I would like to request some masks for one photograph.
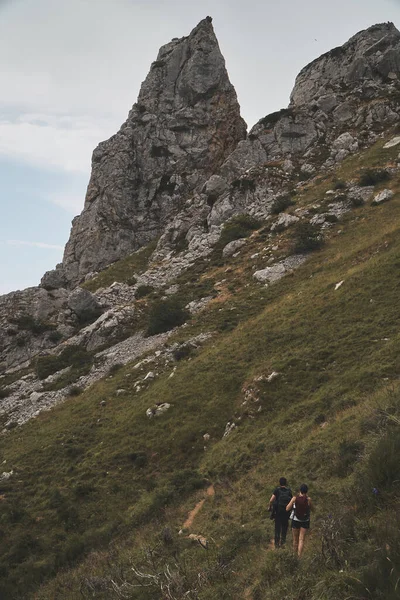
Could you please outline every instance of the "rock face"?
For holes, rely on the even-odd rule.
[[[64,253],[63,270],[70,286],[77,284],[89,271],[98,270],[130,253],[158,236],[181,208],[185,200],[215,172],[246,134],[246,125],[241,117],[235,91],[229,80],[224,60],[212,27],[211,18],[207,16],[187,37],[175,39],[160,49],[158,56],[142,86],[138,99],[118,133],[98,146],[93,153],[91,177],[82,214],[74,220],[70,238]]]
[[[315,103],[317,107],[328,113],[337,110],[342,97],[353,92],[355,87],[359,87],[367,97],[375,94],[380,86],[397,80],[400,75],[400,33],[391,22],[376,25],[358,33],[342,46],[334,49],[323,55],[304,68],[298,76],[291,97],[291,105],[298,106]]]

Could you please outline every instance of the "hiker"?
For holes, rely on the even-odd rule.
[[[308,487],[305,483],[300,486],[300,493],[296,496],[293,497],[286,507],[287,514],[293,513],[289,516],[292,520],[293,550],[300,557],[303,551],[306,532],[310,527],[310,511],[312,507],[311,499],[308,495]]]
[[[291,490],[287,485],[287,481],[285,477],[281,477],[279,481],[279,487],[275,488],[269,502],[269,506],[268,510],[273,512],[271,518],[275,518],[275,549],[285,545],[289,521],[289,515],[291,514],[286,511],[286,507],[290,501],[293,495]]]

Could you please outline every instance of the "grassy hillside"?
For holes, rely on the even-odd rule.
[[[255,281],[251,274],[264,263],[262,257],[251,258],[267,244],[262,228],[256,232],[238,257],[223,261],[219,255],[189,271],[180,281],[183,291],[195,281],[218,288],[220,294],[169,341],[188,339],[203,330],[214,334],[203,347],[171,364],[161,357],[149,365],[127,365],[86,391],[0,439],[0,457],[4,471],[15,471],[11,478],[0,482],[0,597],[71,600],[76,598],[179,599],[268,599],[317,600],[398,598],[400,590],[400,521],[397,495],[400,490],[400,337],[399,330],[400,204],[399,181],[395,178],[387,184],[397,193],[386,205],[357,207],[332,229],[325,244],[299,269],[268,289]],[[269,547],[273,527],[266,510],[268,498],[280,475],[286,475],[293,490],[306,481],[316,505],[305,555],[299,562],[288,549],[275,552]],[[373,149],[344,163],[334,177],[347,181],[360,168],[390,164],[394,150],[384,151],[380,141]],[[306,188],[295,198],[298,206],[321,202],[332,183],[331,175]],[[171,408],[161,417],[148,420],[144,411],[156,402],[170,402]],[[275,240],[283,254],[287,249],[289,233],[283,232]],[[204,500],[192,523],[183,528],[189,512]],[[136,391],[136,384],[151,370],[158,374]],[[188,537],[190,533],[207,538],[207,548]],[[237,425],[229,436],[223,437],[227,422]],[[272,371],[279,374],[268,382]]]

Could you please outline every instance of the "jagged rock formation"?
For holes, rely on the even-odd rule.
[[[331,202],[315,215],[299,207],[272,220],[274,204],[321,170],[329,170],[350,154],[367,147],[399,120],[400,110],[400,34],[392,24],[377,25],[359,33],[343,46],[324,55],[303,69],[296,80],[289,107],[260,119],[245,139],[245,124],[241,118],[235,92],[229,80],[211,23],[208,17],[198,25],[188,37],[174,40],[162,48],[126,121],[118,133],[94,150],[93,169],[83,214],[75,219],[62,265],[44,275],[40,286],[0,297],[0,371],[9,373],[28,366],[34,357],[44,352],[58,355],[67,344],[76,345],[91,353],[114,345],[124,337],[137,312],[136,291],[141,286],[163,289],[166,294],[179,275],[199,258],[209,255],[218,241],[224,223],[234,215],[245,213],[264,219],[271,236],[302,220],[322,230],[328,228],[354,204],[358,206],[371,199],[374,187],[358,187],[355,180],[347,184],[346,197],[332,190]],[[146,271],[127,284],[116,284],[92,294],[75,285],[89,274],[128,254],[159,235],[159,243]],[[258,281],[271,283],[301,264],[303,257],[270,255],[266,265],[260,265],[254,275]],[[244,241],[235,240],[226,246],[222,256],[227,257],[239,253]],[[14,407],[26,386],[15,381],[9,405]],[[43,396],[44,406],[67,395],[61,392]],[[391,198],[391,189],[375,197],[375,204]],[[33,377],[30,392],[43,392],[41,384]],[[192,307],[205,305],[210,298],[203,298]],[[81,384],[86,385],[92,380],[83,378]],[[398,144],[395,137],[389,144]]]
[[[93,154],[92,173],[82,214],[74,220],[70,239],[65,250],[63,265],[65,275],[70,285],[78,283],[89,271],[98,270],[144,245],[159,235],[180,209],[193,191],[201,185],[213,174],[246,134],[246,127],[240,113],[235,91],[229,80],[224,60],[212,27],[211,18],[207,17],[186,37],[174,40],[162,47],[141,89],[138,99],[118,133],[98,146]]]

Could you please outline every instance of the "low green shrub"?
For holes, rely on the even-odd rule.
[[[295,204],[290,195],[289,194],[285,194],[276,198],[273,202],[272,206],[271,207],[271,212],[273,215],[277,215],[285,210],[289,207]]]
[[[80,370],[87,370],[91,366],[93,359],[91,353],[87,352],[83,347],[75,345],[65,347],[59,356],[50,355],[38,357],[34,363],[35,373],[39,379],[45,379],[50,375],[69,366],[74,367]]]
[[[390,173],[384,169],[367,169],[360,174],[359,183],[360,186],[374,186],[378,184],[389,180],[391,177]]]
[[[224,224],[218,244],[221,248],[230,242],[239,239],[249,237],[252,232],[260,227],[261,223],[256,219],[246,214],[242,214],[234,217]]]
[[[347,187],[347,183],[342,180],[336,180],[333,186],[333,189],[336,190],[345,190]]]
[[[241,192],[250,191],[254,191],[256,188],[256,184],[254,180],[248,179],[237,179],[232,182],[232,188],[235,189],[239,190]]]
[[[147,336],[150,336],[168,331],[186,322],[190,316],[190,313],[183,307],[183,303],[176,297],[171,297],[166,299],[154,302],[150,309],[147,331]]]
[[[152,293],[154,290],[153,286],[147,285],[139,285],[135,292],[135,298],[138,299],[145,297]]]
[[[17,325],[18,329],[25,331],[29,331],[35,335],[41,334],[47,331],[52,331],[56,329],[56,325],[52,323],[34,319],[31,315],[25,314],[18,317],[10,319],[10,322]]]
[[[300,222],[295,227],[293,239],[293,251],[297,253],[311,252],[312,251],[321,248],[324,243],[323,237],[316,227],[315,227],[308,222]]]
[[[9,388],[5,387],[0,389],[0,399],[3,399],[9,396],[11,392],[11,390]]]

